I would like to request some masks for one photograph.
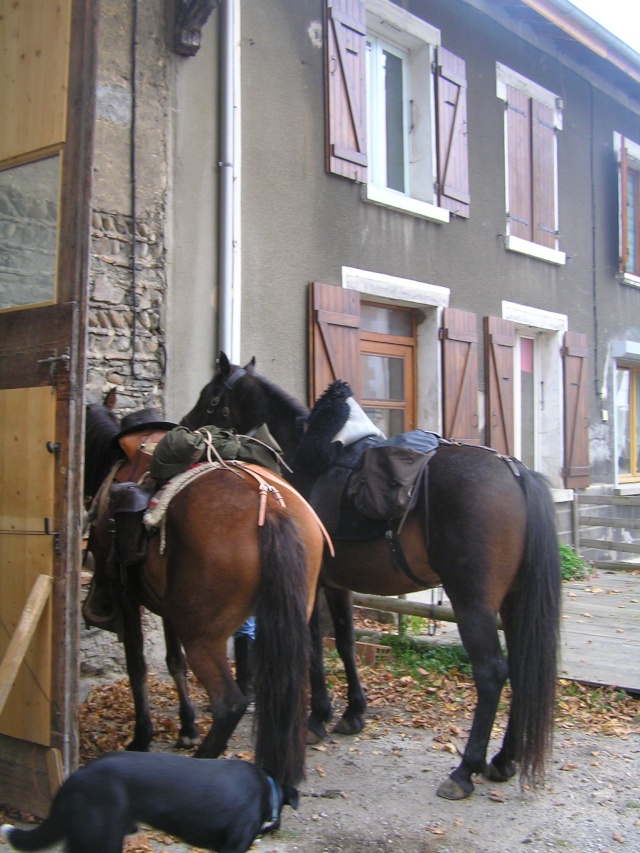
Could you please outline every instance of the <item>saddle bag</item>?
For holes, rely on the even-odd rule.
[[[419,485],[428,463],[438,445],[438,435],[420,430],[415,430],[384,441],[366,449],[348,481],[347,491],[358,512],[372,519],[391,520],[402,518],[416,503],[419,492]]]
[[[259,465],[280,474],[279,461],[283,452],[268,430],[266,424],[262,424],[249,435],[237,435],[234,430],[227,430],[212,426],[206,426],[194,432],[182,425],[168,432],[158,444],[153,455],[149,471],[150,476],[157,481],[163,482],[183,472],[190,466],[206,458],[208,446],[213,448],[215,455],[225,460],[236,460]]]

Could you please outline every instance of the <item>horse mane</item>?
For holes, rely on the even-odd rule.
[[[257,418],[256,423],[268,421],[270,416],[280,420],[305,419],[309,416],[309,409],[281,388],[262,375],[251,371],[250,376],[260,388],[262,392],[260,399],[255,398],[254,389],[244,388],[239,384],[237,390],[238,399],[242,404],[247,397]]]

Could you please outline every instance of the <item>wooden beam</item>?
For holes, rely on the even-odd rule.
[[[19,668],[23,660],[51,592],[53,577],[40,574],[36,580],[22,613],[0,666],[0,713],[1,713],[17,676]]]
[[[453,611],[450,607],[391,597],[353,593],[353,605],[364,608],[407,615],[413,615],[438,621],[446,621],[456,623],[457,619]],[[501,629],[501,621],[497,615],[497,626]]]

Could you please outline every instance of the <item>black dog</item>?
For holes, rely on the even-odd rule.
[[[190,845],[223,853],[245,853],[258,835],[279,827],[281,809],[287,804],[297,809],[298,795],[297,789],[278,784],[260,768],[239,759],[196,759],[184,756],[128,752],[113,752],[100,757],[73,773],[63,784],[54,799],[50,814],[40,826],[30,830],[22,830],[5,823],[0,830],[15,850],[36,851],[65,840],[68,853],[121,853],[125,835],[137,832],[137,821],[179,838]]]

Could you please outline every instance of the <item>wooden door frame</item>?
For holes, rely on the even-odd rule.
[[[2,312],[3,348],[12,355],[3,362],[3,387],[22,387],[26,377],[20,366],[29,357],[29,372],[33,378],[34,362],[40,359],[38,324],[46,328],[45,356],[68,354],[67,363],[50,376],[47,364],[41,366],[32,385],[43,387],[51,385],[55,396],[55,473],[54,516],[51,523],[55,550],[53,562],[50,742],[48,747],[2,735],[2,802],[38,814],[46,814],[55,785],[78,766],[79,622],[86,361],[85,346],[88,305],[91,197],[97,56],[97,35],[99,0],[70,0],[70,33],[65,133],[62,147],[57,244],[55,302],[51,305],[11,309]],[[26,152],[25,162],[44,151]]]

